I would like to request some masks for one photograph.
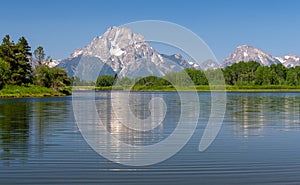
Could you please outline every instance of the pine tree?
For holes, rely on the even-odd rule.
[[[44,60],[46,55],[45,54],[44,50],[42,46],[38,46],[36,50],[34,50],[34,55],[35,57],[38,61],[39,65],[41,65],[43,61]]]
[[[18,63],[18,74],[20,75],[19,79],[18,84],[26,84],[30,82],[31,82],[32,76],[32,67],[30,63],[32,53],[30,52],[31,48],[28,43],[26,39],[23,37],[21,37],[16,45],[16,49],[17,53],[16,55],[16,59]]]
[[[15,61],[14,60],[14,54],[13,50],[14,44],[11,40],[10,42],[10,37],[11,36],[7,35],[3,38],[2,43],[0,46],[0,58],[1,58],[5,61],[9,63],[12,66],[13,65]]]
[[[11,36],[7,35],[3,38],[3,41],[0,47],[0,58],[1,58],[9,64],[10,68],[10,74],[11,74],[10,78],[7,83],[11,84],[20,85],[29,83],[31,78],[31,70],[30,57],[31,59],[30,47],[28,44],[27,40],[23,37],[20,38],[18,43],[16,45],[12,40],[11,42],[10,37]]]

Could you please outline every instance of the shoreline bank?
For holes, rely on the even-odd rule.
[[[134,91],[139,92],[137,91],[146,92],[174,92],[178,91],[183,92],[196,92],[194,91],[201,92],[300,92],[300,87],[290,86],[260,86],[262,87],[256,86],[228,86],[224,87],[216,86],[209,87],[211,86],[206,86],[184,87],[180,87],[177,89],[173,88],[175,87],[165,86],[159,86],[155,87],[147,86],[136,86],[131,89],[128,87],[115,86],[113,87],[105,87],[85,86],[73,86],[72,88],[73,90],[82,91],[94,90],[99,91],[108,91],[112,90],[127,91]]]
[[[0,90],[0,98],[14,98],[33,97],[53,97],[62,96],[66,96],[68,95],[61,92],[58,92],[50,88],[43,87],[37,86],[9,86]]]

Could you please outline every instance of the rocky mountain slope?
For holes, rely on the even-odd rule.
[[[237,63],[241,61],[246,61],[244,62],[251,61],[255,61],[259,63],[263,66],[269,66],[272,64],[278,64],[281,62],[269,54],[254,47],[245,45],[241,45],[243,46],[238,46],[235,51],[231,53],[229,57],[224,60],[221,64],[221,67],[225,68],[224,67],[232,65],[233,63]]]
[[[300,66],[300,57],[295,55],[290,54],[288,55],[287,55],[283,57],[274,57],[278,60],[285,66],[289,68],[290,67]]]
[[[300,57],[298,57],[294,55],[288,55],[281,57],[276,57],[269,54],[257,48],[251,46],[243,45],[242,46],[238,46],[235,51],[231,53],[229,57],[224,60],[220,65],[220,67],[225,68],[223,67],[229,66],[235,63],[242,61],[248,62],[249,61],[255,61],[259,63],[263,66],[269,66],[273,64],[278,64],[282,63],[283,65],[287,67],[291,67],[300,66]]]
[[[73,54],[71,54],[70,58],[63,60],[56,66],[59,67],[66,68],[69,75],[74,75],[75,70],[81,58],[84,58],[86,63],[87,58],[93,60],[99,60],[98,63],[105,64],[106,67],[109,67],[120,76],[125,76],[132,77],[154,75],[161,76],[167,73],[172,72],[180,71],[185,68],[196,67],[200,67],[198,64],[184,60],[181,55],[172,55],[170,56],[158,53],[157,51],[152,48],[142,35],[133,33],[130,29],[119,27],[111,27],[101,36],[94,38],[90,44],[83,48],[75,50]],[[84,68],[91,68],[90,65],[82,66]],[[111,70],[104,70],[111,73]]]

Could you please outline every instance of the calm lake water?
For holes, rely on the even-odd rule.
[[[300,93],[227,93],[227,106],[223,125],[216,139],[205,152],[199,152],[198,147],[204,129],[207,123],[210,111],[210,93],[198,93],[200,100],[200,118],[195,133],[183,149],[171,158],[156,165],[137,167],[126,166],[109,161],[95,152],[83,138],[75,122],[72,105],[72,97],[40,98],[0,99],[0,184],[6,184],[135,184],[161,184],[176,185],[199,184],[300,184]],[[151,145],[163,140],[174,131],[177,122],[180,116],[180,104],[178,94],[174,92],[135,92],[130,96],[136,101],[133,110],[138,118],[146,118],[150,114],[143,104],[153,96],[158,96],[164,99],[168,108],[165,119],[162,124],[151,131],[140,134],[117,123],[111,113],[110,95],[106,92],[96,92],[96,99],[98,111],[108,131],[123,142],[136,145]],[[117,148],[114,152],[118,153]]]

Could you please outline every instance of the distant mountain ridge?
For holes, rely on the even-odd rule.
[[[252,46],[244,45],[240,46],[238,46],[235,51],[231,53],[229,57],[225,59],[224,60],[220,65],[220,67],[225,68],[223,67],[229,66],[235,63],[242,61],[246,62],[251,61],[255,61],[259,63],[263,66],[269,66],[273,64],[282,64],[286,67],[291,67],[300,66],[300,57],[299,57],[295,55],[288,55],[281,57],[277,57],[273,56],[268,53],[261,50]]]
[[[201,61],[201,67],[198,63],[185,60],[183,56],[179,54],[169,55],[162,54],[153,49],[143,36],[139,34],[133,33],[130,29],[121,27],[111,27],[101,36],[96,37],[86,46],[76,50],[71,54],[69,58],[59,61],[54,61],[50,65],[66,69],[69,76],[79,75],[74,73],[78,70],[78,65],[82,60],[85,65],[81,65],[79,73],[83,72],[87,73],[91,73],[91,70],[94,69],[96,64],[100,65],[102,69],[99,75],[109,74],[109,75],[117,73],[120,76],[134,77],[151,75],[162,76],[167,73],[180,71],[186,68],[193,68],[205,70],[209,69],[224,68],[240,61],[255,61],[259,63],[263,66],[269,66],[273,64],[282,64],[287,67],[300,66],[300,57],[291,54],[281,57],[275,57],[255,47],[246,45],[239,46],[220,64],[210,59],[205,61]],[[94,78],[95,75],[87,74],[88,78]]]
[[[290,54],[288,55],[287,55],[283,57],[274,57],[281,62],[284,66],[289,68],[290,67],[300,66],[300,57],[295,55]]]

